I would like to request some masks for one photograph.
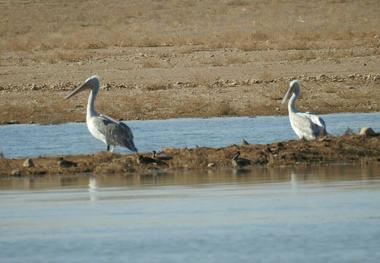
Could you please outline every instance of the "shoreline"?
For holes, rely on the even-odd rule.
[[[135,154],[118,154],[106,152],[100,152],[88,155],[76,155],[44,157],[16,159],[0,158],[0,177],[50,176],[57,175],[75,175],[87,173],[97,175],[104,174],[108,175],[157,174],[180,170],[195,171],[213,169],[249,169],[253,167],[276,167],[300,165],[317,165],[343,163],[380,163],[380,137],[378,133],[371,136],[359,135],[345,135],[338,137],[324,137],[312,141],[300,140],[292,140],[267,144],[232,145],[219,148],[204,147],[190,148],[168,148],[163,151],[166,157],[170,156],[171,160],[149,161],[150,153],[141,153],[142,158]],[[241,153],[240,157],[249,161],[249,165],[243,166],[234,164],[232,158],[238,151]]]

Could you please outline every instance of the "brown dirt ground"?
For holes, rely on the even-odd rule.
[[[213,170],[233,168],[232,157],[237,151],[241,151],[241,157],[250,161],[250,165],[246,167],[236,167],[240,169],[268,166],[311,165],[316,164],[347,163],[367,164],[380,162],[380,135],[371,136],[347,135],[340,137],[325,137],[313,141],[295,140],[265,145],[233,145],[221,148],[210,148],[202,147],[191,149],[164,149],[165,154],[173,158],[160,164],[142,164],[137,162],[137,156],[132,154],[126,155],[114,154],[107,152],[103,152],[93,155],[67,156],[63,159],[73,162],[70,168],[59,164],[61,157],[42,157],[32,159],[35,167],[23,167],[24,160],[0,158],[0,177],[17,176],[47,176],[60,174],[65,175],[87,173],[102,175],[119,174],[158,174],[171,171],[212,169]]]
[[[97,101],[97,110],[118,119],[148,119],[182,117],[196,117],[286,114],[287,109],[279,103],[287,88],[289,80],[295,78],[300,79],[303,94],[298,104],[300,109],[319,113],[342,112],[363,112],[380,111],[380,26],[380,2],[375,0],[353,1],[274,1],[217,0],[194,1],[171,0],[167,1],[136,0],[97,1],[91,0],[71,1],[26,0],[24,1],[0,1],[0,123],[58,123],[70,121],[85,121],[86,93],[67,101],[62,99],[69,90],[92,74],[101,75],[103,86]]]

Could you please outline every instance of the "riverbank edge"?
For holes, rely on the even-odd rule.
[[[119,154],[107,152],[99,152],[94,154],[82,155],[53,156],[22,159],[0,158],[0,177],[52,176],[57,175],[75,175],[84,174],[105,175],[156,174],[184,170],[214,170],[230,168],[241,169],[249,169],[253,167],[275,167],[301,165],[321,165],[335,163],[349,163],[366,164],[380,162],[380,133],[368,135],[345,135],[337,137],[328,136],[311,141],[301,140],[292,140],[267,144],[251,144],[231,145],[219,148],[204,147],[188,148],[166,148],[155,159],[151,153],[129,154]],[[233,158],[240,151],[240,156],[234,160]]]

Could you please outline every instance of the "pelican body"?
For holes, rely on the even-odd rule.
[[[112,145],[112,151],[115,146],[122,146],[127,148],[134,153],[138,151],[134,144],[132,131],[127,125],[119,121],[117,121],[107,116],[98,113],[95,109],[95,100],[99,90],[100,84],[98,76],[94,75],[87,79],[83,84],[79,86],[67,95],[64,99],[68,99],[78,93],[87,89],[90,89],[90,94],[88,99],[86,119],[87,126],[90,133],[97,139],[105,143],[107,147],[107,151],[110,151]]]
[[[289,100],[288,105],[289,118],[290,122],[292,128],[296,134],[300,139],[312,140],[318,137],[327,135],[325,122],[322,118],[317,115],[311,114],[307,112],[305,113],[300,112],[296,109],[295,104],[296,99],[300,96],[300,86],[298,80],[294,80],[290,82],[288,90],[281,103],[286,103],[287,100]]]

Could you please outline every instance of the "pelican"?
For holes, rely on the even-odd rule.
[[[295,106],[295,100],[299,97],[300,93],[300,86],[298,80],[294,80],[290,82],[288,90],[282,101],[284,104],[289,99],[288,105],[289,117],[290,123],[292,128],[296,134],[300,139],[312,140],[318,137],[327,135],[325,122],[322,118],[316,115],[312,114],[308,112],[304,113],[298,112]]]
[[[122,146],[127,148],[131,151],[136,152],[138,151],[134,144],[132,131],[127,125],[119,121],[117,121],[107,116],[98,113],[95,109],[95,100],[99,90],[99,77],[96,75],[90,77],[81,85],[76,88],[65,97],[66,100],[78,93],[87,89],[91,89],[88,101],[87,108],[86,121],[89,132],[97,139],[105,143],[107,147],[107,151],[112,151],[115,146]]]

